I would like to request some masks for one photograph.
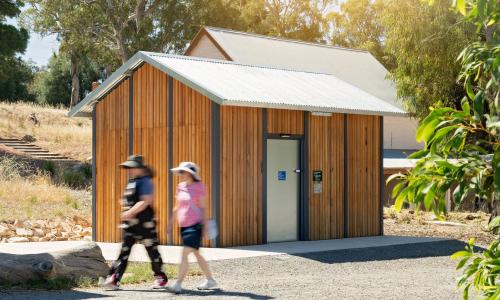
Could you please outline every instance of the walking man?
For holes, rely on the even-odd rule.
[[[152,288],[163,288],[167,286],[168,279],[166,275],[162,270],[163,262],[158,249],[158,241],[153,206],[153,187],[152,178],[154,175],[152,169],[143,164],[143,157],[139,155],[131,155],[127,161],[123,162],[120,166],[128,171],[129,180],[122,201],[122,219],[123,239],[121,251],[118,259],[113,263],[108,276],[103,284],[104,288],[111,290],[119,289],[119,283],[126,269],[132,246],[137,242],[141,242],[145,246],[152,263],[152,268],[154,272],[155,280]]]

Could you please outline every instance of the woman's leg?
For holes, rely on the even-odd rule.
[[[180,267],[179,265],[179,270],[177,278],[177,284],[181,284],[185,277],[187,273],[188,267],[189,267],[188,256],[194,249],[190,247],[183,247],[181,262]]]
[[[204,274],[208,279],[213,279],[212,274],[209,268],[208,264],[204,258],[201,254],[198,249],[196,250],[194,250],[194,255],[195,255],[199,265],[202,270]]]

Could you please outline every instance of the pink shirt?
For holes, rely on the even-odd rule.
[[[188,186],[185,182],[181,182],[177,187],[176,195],[177,207],[177,217],[180,227],[186,227],[190,226],[203,222],[203,215],[200,202],[202,198],[206,195],[206,189],[203,183],[199,182],[194,182]]]

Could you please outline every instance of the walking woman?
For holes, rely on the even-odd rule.
[[[152,268],[154,272],[155,280],[152,288],[165,288],[168,281],[166,274],[162,270],[163,263],[158,248],[158,241],[153,207],[153,185],[152,181],[153,173],[151,169],[143,163],[143,157],[139,155],[131,155],[129,159],[120,165],[128,171],[129,180],[122,201],[122,216],[123,239],[121,251],[118,260],[113,263],[108,276],[103,285],[107,289],[114,290],[119,289],[119,282],[126,269],[132,246],[137,242],[141,242],[145,246],[152,263]]]
[[[182,283],[186,275],[188,268],[188,255],[193,252],[206,278],[197,288],[201,290],[213,288],[218,284],[213,278],[207,263],[199,251],[200,246],[203,236],[207,237],[207,229],[208,215],[206,205],[206,189],[199,175],[199,169],[197,165],[191,162],[181,162],[179,166],[170,170],[180,177],[181,181],[177,187],[175,199],[176,201],[170,221],[169,227],[171,230],[173,222],[177,221],[181,229],[181,235],[183,244],[182,257],[177,279],[176,283],[168,288],[171,292],[178,293],[182,292]]]

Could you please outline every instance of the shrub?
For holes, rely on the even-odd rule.
[[[84,174],[78,170],[77,170],[68,169],[63,172],[63,180],[66,185],[72,188],[83,188],[86,186],[87,180]]]
[[[52,161],[44,161],[41,167],[42,170],[46,172],[52,177],[56,174],[56,164]]]

